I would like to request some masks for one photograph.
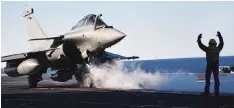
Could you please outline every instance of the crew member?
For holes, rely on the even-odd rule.
[[[206,83],[205,88],[203,94],[204,95],[209,95],[210,91],[209,93],[210,83],[210,79],[212,71],[213,71],[214,81],[215,83],[214,88],[215,92],[215,96],[219,96],[219,84],[220,86],[219,77],[219,56],[220,52],[222,49],[224,45],[223,39],[220,32],[218,30],[217,35],[218,37],[220,42],[218,46],[216,46],[217,44],[215,40],[214,39],[210,39],[209,44],[209,46],[208,47],[202,44],[201,40],[202,36],[202,34],[199,35],[197,41],[200,48],[205,52],[206,52],[206,59],[207,63],[205,77]]]

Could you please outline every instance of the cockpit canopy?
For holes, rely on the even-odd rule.
[[[73,26],[71,30],[78,29],[76,28],[81,28],[85,26],[94,26],[94,22],[95,22],[96,15],[92,14],[90,14],[86,16],[82,19],[74,26]],[[107,24],[100,18],[98,18],[97,21],[96,26],[107,26]]]

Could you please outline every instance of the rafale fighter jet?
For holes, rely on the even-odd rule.
[[[72,28],[70,32],[56,37],[47,37],[43,32],[33,15],[35,10],[26,6],[23,17],[25,18],[27,24],[28,30],[29,40],[33,49],[29,52],[17,54],[10,55],[1,57],[1,62],[6,62],[6,66],[3,71],[10,77],[17,77],[25,75],[28,75],[28,79],[29,87],[33,88],[37,87],[37,83],[42,80],[42,74],[47,72],[47,69],[50,68],[57,72],[50,77],[54,81],[64,82],[69,80],[74,75],[80,86],[82,87],[84,82],[85,77],[88,76],[90,67],[92,68],[92,65],[96,65],[101,64],[108,61],[112,61],[114,59],[135,59],[140,58],[136,56],[130,57],[126,57],[115,54],[110,53],[105,51],[105,49],[117,43],[123,39],[126,35],[120,31],[108,25],[100,18],[101,14],[97,15],[91,14],[86,16],[82,19],[74,26]],[[92,86],[92,82],[90,82],[89,86]]]

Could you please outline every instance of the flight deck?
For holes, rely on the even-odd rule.
[[[228,94],[221,95],[220,97],[211,96],[207,97],[202,96],[198,93],[174,92],[156,91],[150,90],[129,90],[113,89],[91,88],[78,88],[75,80],[72,80],[65,83],[56,83],[50,80],[49,77],[44,77],[44,80],[39,83],[37,88],[32,89],[28,88],[27,77],[21,77],[13,78],[5,76],[2,76],[2,81],[1,85],[2,89],[2,108],[33,108],[37,107],[40,108],[75,108],[79,107],[86,108],[113,108],[111,107],[118,108],[126,107],[133,108],[180,108],[205,108],[209,107],[216,108],[234,108],[234,95]]]

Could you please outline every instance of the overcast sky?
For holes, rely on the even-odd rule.
[[[156,59],[171,58],[194,57],[204,57],[205,53],[200,50],[196,42],[198,34],[203,33],[202,41],[206,46],[210,38],[214,38],[218,41],[216,34],[219,29],[224,39],[224,47],[221,56],[227,56],[234,55],[234,2],[2,2],[1,7],[1,56],[5,55],[30,51],[30,45],[27,41],[28,39],[26,23],[23,17],[22,17],[25,4],[34,8],[36,18],[46,35],[50,37],[69,32],[72,26],[73,26],[82,18],[86,15],[92,13],[96,14],[101,13],[103,14],[102,18],[106,23],[123,32],[127,35],[123,40],[114,46],[106,50],[108,51],[131,57],[133,55],[140,56],[141,59]]]

